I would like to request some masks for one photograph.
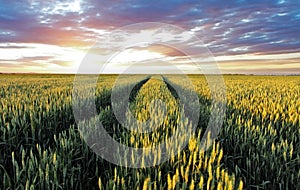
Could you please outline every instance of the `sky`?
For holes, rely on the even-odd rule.
[[[175,48],[157,44],[151,44],[147,47],[143,46],[130,47],[121,52],[115,52],[114,48],[109,46],[95,50],[95,44],[100,44],[114,31],[125,26],[145,22],[161,22],[179,27],[186,31],[181,34],[193,35],[200,39],[205,47],[210,51],[218,67],[222,73],[258,74],[300,74],[300,1],[292,0],[265,1],[253,0],[249,1],[243,0],[185,0],[167,0],[163,1],[155,0],[62,0],[21,0],[17,1],[5,0],[0,0],[0,73],[77,73],[79,68],[83,63],[84,57],[92,50],[94,54],[116,53],[111,60],[111,64],[106,65],[105,72],[112,73],[125,71],[118,68],[126,68],[131,63],[136,63],[132,66],[138,72],[144,72],[166,71],[174,64],[178,66],[179,70],[185,70],[192,73],[196,69],[189,59],[187,55]],[[198,44],[184,40],[192,48]],[[167,35],[161,35],[161,41],[167,39]]]

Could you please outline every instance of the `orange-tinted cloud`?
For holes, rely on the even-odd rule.
[[[48,55],[39,55],[11,60],[4,59],[8,55],[0,54],[0,68],[15,68],[19,66],[20,70],[26,68],[25,62],[32,63],[34,67],[27,66],[27,70],[34,68],[48,69],[59,65],[67,70],[73,62],[74,66],[80,61],[73,58],[68,58],[64,48],[73,48],[75,53],[78,49],[86,51],[95,43],[101,43],[105,33],[122,26],[139,22],[163,22],[177,25],[198,36],[217,58],[222,58],[219,62],[221,69],[241,71],[245,68],[252,68],[252,73],[266,71],[268,67],[277,66],[277,69],[288,71],[284,66],[297,70],[299,61],[298,57],[287,57],[292,53],[300,53],[300,37],[299,33],[300,23],[300,1],[261,1],[255,0],[250,2],[234,1],[223,1],[219,0],[213,1],[176,1],[170,0],[153,2],[149,1],[105,1],[91,0],[81,1],[77,0],[55,1],[47,1],[35,0],[33,1],[8,1],[1,4],[0,15],[0,44],[12,43],[21,45],[30,44],[37,44],[52,45],[60,48],[60,53]],[[166,57],[170,57],[182,64],[188,64],[183,53],[173,48],[159,45],[154,45],[147,48],[149,51],[158,52]],[[18,57],[19,50],[11,53],[11,57]],[[266,55],[269,57],[263,59],[254,56]],[[249,58],[241,59],[240,55],[248,56]],[[286,56],[278,61],[278,55]],[[0,47],[1,50],[9,47]],[[191,46],[197,46],[191,42]],[[270,68],[270,72],[275,71]]]

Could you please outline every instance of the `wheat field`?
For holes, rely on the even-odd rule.
[[[155,189],[240,189],[295,189],[300,186],[300,76],[259,76],[223,75],[226,88],[226,111],[217,136],[206,152],[201,147],[201,142],[209,120],[212,104],[211,92],[205,77],[201,75],[188,75],[193,87],[180,80],[180,76],[172,75],[161,76],[155,75],[140,76],[128,75],[118,87],[120,93],[129,86],[135,86],[129,96],[128,107],[133,117],[126,124],[130,128],[136,121],[143,123],[150,120],[148,128],[156,128],[150,133],[141,133],[129,130],[119,122],[114,113],[111,97],[117,75],[104,75],[98,78],[97,87],[94,93],[97,114],[88,120],[76,121],[72,103],[74,75],[26,74],[7,75],[3,74],[0,77],[0,184],[0,189]],[[95,126],[96,121],[101,121],[107,133],[116,141],[126,146],[135,148],[154,147],[165,141],[165,150],[173,156],[159,164],[162,154],[159,149],[151,162],[152,166],[146,166],[145,160],[129,155],[130,160],[123,161],[129,165],[133,162],[141,164],[140,168],[125,167],[108,161],[96,154],[84,139],[85,133],[81,129]],[[176,133],[178,142],[185,138],[184,134],[177,134],[178,130],[192,124],[188,117],[183,119],[180,106],[181,100],[171,86],[175,86],[184,90],[197,92],[198,100],[190,100],[190,105],[196,105],[199,112],[195,130],[182,150],[178,150],[171,146],[170,136]],[[116,108],[122,109],[124,97],[120,96]],[[157,99],[164,103],[152,104]]]

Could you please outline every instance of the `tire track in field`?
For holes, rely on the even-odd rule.
[[[209,119],[207,119],[210,114],[210,106],[208,102],[204,102],[202,97],[197,94],[192,90],[194,88],[186,88],[181,85],[176,83],[176,81],[171,81],[174,79],[169,79],[170,76],[164,76],[162,77],[164,82],[167,86],[172,95],[178,102],[180,107],[184,106],[186,108],[184,112],[186,116],[190,121],[197,122],[197,124],[195,123],[197,126],[195,130],[197,134],[197,132],[202,129],[204,133],[205,129],[206,130],[208,123]],[[190,80],[187,80],[186,76],[183,76],[177,75],[175,76],[182,80],[187,82]]]
[[[151,77],[147,77],[147,78],[141,81],[134,86],[130,94],[129,98],[129,102],[133,102],[135,99],[138,93],[139,92],[143,85],[147,83]]]
[[[136,121],[132,123],[136,123],[138,128],[131,131],[131,135],[137,135],[139,139],[149,139],[149,143],[144,143],[143,146],[135,144],[131,144],[132,146],[137,147],[143,147],[157,144],[165,139],[165,134],[172,134],[170,126],[175,126],[177,121],[178,107],[178,102],[167,87],[161,75],[152,75],[150,79],[141,87],[134,100],[130,105],[130,109],[131,113]],[[148,134],[142,134],[138,135],[138,133],[142,131],[145,132],[144,130],[146,130]],[[158,139],[154,138],[155,134]],[[133,131],[139,132],[137,133]]]
[[[134,91],[134,88],[132,93],[133,95],[131,98],[132,101],[130,101],[131,105],[135,104],[136,105],[142,103],[142,104],[146,104],[148,105],[140,105],[141,110],[139,109],[134,111],[144,111],[149,110],[149,106],[148,104],[152,101],[157,99],[165,101],[169,101],[174,98],[176,102],[180,99],[179,98],[175,90],[170,84],[165,81],[163,76],[159,75],[152,75],[152,76],[148,78],[146,82],[145,82],[141,85],[137,86],[139,87],[137,91]],[[134,105],[134,109],[137,109]]]

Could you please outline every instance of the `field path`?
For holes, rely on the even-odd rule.
[[[150,118],[150,114],[149,110],[152,109],[151,106],[154,102],[152,101],[161,101],[161,103],[168,104],[167,108],[175,110],[177,105],[177,103],[176,99],[171,92],[162,77],[163,76],[157,75],[152,75],[151,78],[140,87],[139,91],[133,93],[136,93],[134,100],[131,104],[130,108],[134,112],[135,116],[138,120],[145,121]],[[159,111],[161,110],[156,110]]]

